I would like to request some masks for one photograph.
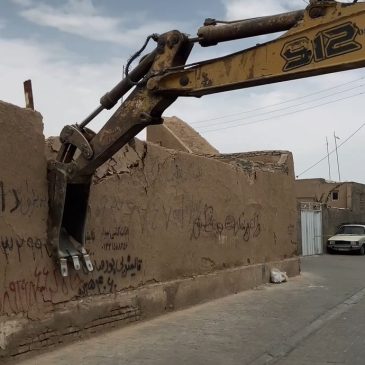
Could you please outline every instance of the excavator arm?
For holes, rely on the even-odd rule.
[[[101,98],[99,107],[79,125],[66,126],[61,132],[60,139],[62,146],[56,159],[49,162],[48,172],[49,182],[49,201],[48,240],[54,251],[54,256],[60,263],[62,276],[68,276],[68,262],[72,262],[75,269],[80,270],[80,257],[90,272],[94,269],[85,248],[85,225],[91,180],[94,171],[142,130],[149,125],[162,123],[161,114],[180,96],[199,96],[225,91],[356,68],[365,66],[365,3],[344,4],[331,0],[313,0],[305,10],[218,25],[215,20],[210,19],[199,29],[197,38],[191,38],[176,30],[154,37],[157,42],[155,50],[146,56],[134,70],[112,90]],[[272,33],[281,31],[287,31],[275,40],[223,57],[192,64],[185,64],[195,43],[204,46],[210,46],[225,41]],[[133,87],[131,93],[97,134],[87,128],[87,124],[104,109],[110,109]]]
[[[223,57],[198,63],[188,66],[183,66],[179,69],[165,70],[164,74],[150,79],[146,87],[155,92],[181,96],[201,96],[214,93],[318,75],[357,68],[365,66],[365,38],[364,34],[365,26],[365,5],[361,3],[357,4],[339,3],[332,1],[313,2],[305,11],[299,11],[271,17],[266,17],[219,26],[215,25],[209,25],[201,28],[198,33],[198,39],[201,44],[211,44],[218,40],[222,41],[245,37],[251,34],[261,34],[268,30],[280,31],[287,26],[291,26],[287,32],[273,41],[266,43]]]

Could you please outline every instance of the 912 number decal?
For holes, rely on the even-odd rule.
[[[318,62],[334,57],[356,51],[361,49],[362,45],[354,40],[360,31],[351,21],[338,26],[324,30],[318,33],[312,41],[306,37],[301,37],[289,42],[285,44],[281,52],[281,55],[286,62],[283,68],[284,72],[292,70],[309,64],[313,61]]]

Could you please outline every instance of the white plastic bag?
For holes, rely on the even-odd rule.
[[[276,268],[272,268],[270,274],[270,278],[272,283],[280,283],[288,281],[288,277],[286,273],[287,272],[282,272],[278,269]]]

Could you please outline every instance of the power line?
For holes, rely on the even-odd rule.
[[[329,154],[325,156],[317,162],[296,176],[297,178],[304,174],[310,170],[315,167],[323,161],[326,160],[329,155],[333,154],[336,150],[336,148],[329,153]],[[337,149],[341,148],[345,143],[346,143],[355,135],[365,126],[365,123],[363,123],[357,130],[350,135],[350,136],[337,146]]]
[[[202,120],[189,123],[192,124],[197,124],[216,120],[223,119],[228,117],[235,116],[243,114],[251,113],[259,110],[266,109],[276,106],[288,103],[293,101],[300,100],[306,98],[325,92],[341,87],[345,86],[350,84],[361,80],[365,78],[365,76],[363,76],[363,77],[343,83],[340,84],[329,88],[324,89],[308,94],[276,103],[256,108],[240,112],[229,114],[224,115],[212,118]]]
[[[256,118],[259,116],[266,115],[281,111],[290,109],[296,107],[309,104],[312,103],[340,94],[357,89],[361,87],[365,86],[365,84],[362,84],[357,86],[343,90],[339,91],[333,93],[316,99],[301,103],[297,104],[296,104],[282,108],[276,109],[261,113],[256,114],[256,115],[245,118],[245,120],[250,119]],[[224,121],[219,123],[213,123],[209,125],[205,126],[198,126],[198,128],[208,128],[216,126],[225,125],[230,123],[237,122],[242,120],[242,118],[238,118],[240,119],[233,119],[228,121]]]
[[[309,110],[315,109],[322,106],[349,99],[358,96],[363,95],[365,92],[360,92],[360,93],[337,99],[329,101],[325,103],[320,104],[290,112],[267,118],[260,119],[256,121],[247,122],[225,127],[208,130],[202,131],[202,133],[208,133],[223,130],[239,127],[249,125],[257,124],[262,122],[279,118],[290,115]]]

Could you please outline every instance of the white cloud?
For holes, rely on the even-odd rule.
[[[20,15],[27,20],[40,26],[51,27],[63,32],[79,36],[91,40],[108,42],[130,46],[134,46],[143,39],[150,33],[161,32],[176,28],[176,25],[169,22],[158,22],[154,21],[144,22],[139,27],[134,20],[133,27],[130,24],[130,18],[126,15],[123,17],[114,17],[103,15],[100,9],[96,8],[91,0],[68,0],[65,4],[57,6],[41,2],[32,2],[29,0],[12,0],[24,7],[20,12]],[[134,19],[139,17],[143,20],[143,13],[133,15]]]
[[[226,9],[226,18],[232,20],[239,19],[243,19],[263,16],[267,15],[271,15],[290,11],[304,9],[307,5],[310,0],[261,0],[257,1],[237,0],[223,0],[222,2]],[[340,2],[353,2],[353,0],[343,0]]]
[[[61,47],[48,44],[42,44],[27,40],[17,39],[0,39],[0,52],[3,56],[0,65],[0,100],[24,106],[23,81],[27,79],[32,79],[35,107],[44,116],[45,135],[58,135],[65,124],[79,122],[98,106],[100,97],[120,80],[121,74],[121,63],[119,59],[110,60],[106,63],[101,62],[96,64],[84,62],[75,64],[69,61],[68,52]],[[96,126],[102,125],[106,120],[105,112]]]
[[[14,3],[18,5],[25,6],[31,6],[33,4],[33,0],[10,0]]]
[[[223,2],[226,8],[226,18],[234,20],[237,19],[243,19],[275,14],[289,11],[302,9],[305,5],[302,0],[283,0],[279,1],[265,0],[256,1],[238,0],[226,0]]]

